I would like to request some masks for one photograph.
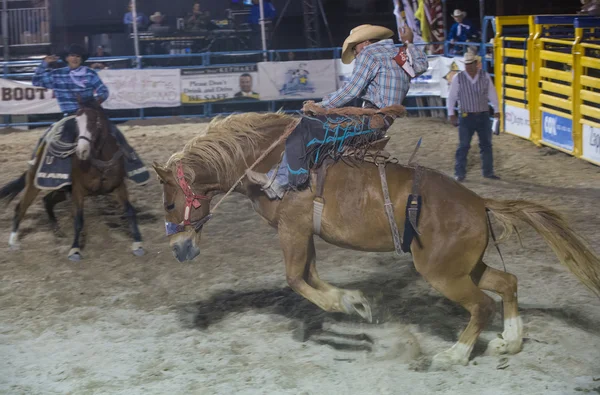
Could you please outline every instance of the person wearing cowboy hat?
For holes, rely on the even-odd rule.
[[[58,61],[58,57],[54,55],[46,56],[35,72],[32,81],[32,85],[54,90],[57,101],[61,110],[65,116],[71,115],[76,112],[79,107],[78,101],[78,97],[83,101],[94,99],[101,103],[107,99],[109,94],[108,89],[103,83],[96,72],[82,64],[88,59],[89,55],[81,45],[76,44],[72,44],[68,49],[62,53],[60,57],[67,65],[67,67],[52,69],[50,65]]]
[[[456,42],[467,42],[474,34],[471,22],[466,19],[465,20],[467,13],[459,9],[455,9],[452,16],[455,22],[451,27],[448,37],[448,39],[452,45]],[[462,54],[462,50],[456,49],[454,52],[457,54]]]
[[[483,177],[491,179],[500,179],[494,174],[492,144],[492,126],[489,114],[489,101],[494,109],[494,118],[499,118],[497,93],[489,74],[478,66],[478,56],[468,51],[464,56],[465,69],[454,76],[451,83],[447,104],[448,115],[452,124],[459,127],[459,142],[455,156],[455,179],[461,183],[466,178],[467,158],[470,147],[470,143],[474,133],[477,132],[479,141]],[[455,106],[458,100],[460,107],[460,119],[455,114]]]
[[[60,59],[54,55],[46,56],[36,70],[32,79],[32,85],[42,87],[53,90],[60,109],[63,113],[64,118],[75,114],[79,108],[79,103],[95,100],[100,104],[109,98],[109,91],[95,70],[82,65],[90,56],[81,45],[73,44],[59,56],[68,65],[65,67],[55,68],[51,67]],[[119,145],[128,153],[134,152],[122,133],[113,123],[109,122],[111,132],[115,137]],[[44,138],[45,134],[40,139],[34,151],[34,160],[37,150]],[[134,157],[126,155],[126,162],[133,158]],[[76,122],[71,118],[68,122]],[[126,167],[130,164],[126,163]]]
[[[342,107],[353,99],[360,98],[364,101],[363,107],[382,108],[402,103],[410,87],[410,80],[428,70],[427,55],[413,45],[413,31],[406,25],[400,33],[400,37],[405,46],[400,51],[396,48],[392,39],[394,32],[385,27],[366,24],[354,28],[344,42],[341,56],[343,64],[349,64],[355,59],[354,67],[350,80],[339,89],[325,97],[317,104],[325,108]],[[260,186],[270,199],[282,198],[291,182],[302,183],[308,171],[298,165],[299,160],[292,158],[292,167],[288,161],[288,146],[293,141],[310,141],[322,131],[322,125],[317,121],[312,125],[310,120],[304,118],[288,139],[285,152],[279,165],[265,174],[251,170],[245,171],[249,181]],[[292,181],[289,176],[291,171],[295,175]],[[290,146],[290,153],[296,149]]]
[[[386,27],[366,24],[353,28],[343,44],[341,59],[344,64],[349,64],[355,59],[354,69],[349,81],[336,91],[324,97],[320,105],[326,108],[341,107],[357,97],[366,102],[365,106],[381,108],[402,103],[410,87],[410,80],[428,70],[427,56],[424,52],[413,45],[413,32],[406,24],[400,34],[401,41],[407,46],[399,51],[404,54],[404,62],[399,62],[398,58],[400,54],[392,39],[394,32]]]

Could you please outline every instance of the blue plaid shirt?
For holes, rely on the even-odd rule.
[[[320,104],[326,108],[341,107],[355,98],[360,98],[369,101],[379,108],[401,104],[409,90],[411,78],[393,59],[398,53],[399,49],[395,47],[392,39],[386,39],[366,46],[356,58],[354,68],[350,80],[335,92],[325,96]],[[407,49],[412,58],[414,69],[426,70],[428,66],[427,55],[410,43]]]
[[[80,72],[84,72],[84,76],[74,77],[84,85],[83,87],[76,84],[70,74],[71,70],[69,67],[65,67],[57,69],[50,69],[45,61],[37,68],[32,80],[32,85],[54,90],[61,111],[65,113],[70,113],[76,111],[79,107],[77,100],[78,95],[83,101],[95,98],[99,98],[103,101],[107,99],[109,95],[108,89],[103,83],[96,72],[88,67],[83,66],[73,71]]]

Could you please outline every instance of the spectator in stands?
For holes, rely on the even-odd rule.
[[[447,104],[447,110],[452,124],[459,127],[459,143],[456,151],[455,166],[455,179],[461,183],[466,178],[467,157],[470,147],[470,143],[474,133],[478,133],[483,177],[491,179],[500,179],[494,174],[493,163],[492,140],[492,125],[490,121],[488,100],[493,106],[495,119],[499,119],[498,106],[498,99],[494,85],[488,73],[478,67],[478,57],[468,51],[464,57],[465,69],[454,76],[451,83]],[[455,113],[455,106],[458,100],[460,107],[460,120]]]
[[[466,42],[470,40],[475,34],[474,30],[471,23],[466,18],[467,13],[459,9],[455,9],[452,15],[453,19],[454,17],[455,23],[451,27],[448,37],[451,44],[453,44],[456,42]],[[452,49],[454,54],[463,54],[464,51],[462,50],[461,46],[456,46]]]
[[[158,11],[153,14],[150,17],[151,24],[149,25],[148,30],[150,32],[157,33],[161,33],[165,31],[165,28],[168,28],[168,26],[163,26],[162,24],[163,20],[164,22],[165,16],[161,14],[162,13]]]
[[[208,28],[208,24],[210,20],[210,13],[207,11],[202,11],[201,8],[200,2],[196,2],[193,6],[192,13],[187,16],[185,23],[185,30],[200,30]]]
[[[123,22],[127,30],[127,34],[131,34],[133,31],[133,12],[132,14],[133,5],[131,1],[128,6],[128,12],[124,14]],[[136,9],[137,19],[136,17],[137,25],[137,29],[141,30],[145,29],[148,24],[148,19],[146,15],[138,9]]]
[[[96,47],[96,51],[93,56],[94,58],[109,57],[112,55],[109,52],[105,51],[105,49],[103,45],[99,45]],[[105,64],[107,63],[99,62],[94,62],[94,63],[90,65],[90,68],[97,70],[108,68],[109,67]]]
[[[259,98],[258,93],[252,91],[252,86],[253,82],[252,77],[249,73],[245,73],[240,76],[239,83],[240,87],[240,91],[233,96],[236,98],[250,98],[257,99]]]

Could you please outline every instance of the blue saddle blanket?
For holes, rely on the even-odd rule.
[[[74,144],[78,136],[76,123],[72,117],[67,117],[53,125],[45,132],[34,151],[32,160],[36,158],[39,150],[43,150],[41,158],[41,162],[37,170],[34,182],[37,188],[45,190],[56,190],[72,184],[71,176],[72,164],[72,155],[66,156],[59,156],[54,154],[59,151],[55,143],[45,141],[51,131],[59,134],[59,142],[66,145]],[[148,170],[133,148],[128,144],[123,134],[111,123],[111,133],[116,139],[118,144],[124,155],[125,163],[125,171],[128,179],[140,185],[144,185],[150,180],[150,174]],[[59,131],[55,128],[63,128]]]

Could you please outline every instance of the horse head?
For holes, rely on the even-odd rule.
[[[102,148],[104,141],[109,129],[108,120],[101,105],[95,100],[90,100],[84,101],[78,98],[79,108],[76,113],[75,119],[78,127],[78,136],[76,154],[79,159],[83,161],[87,160],[91,157],[97,156],[97,154]]]

